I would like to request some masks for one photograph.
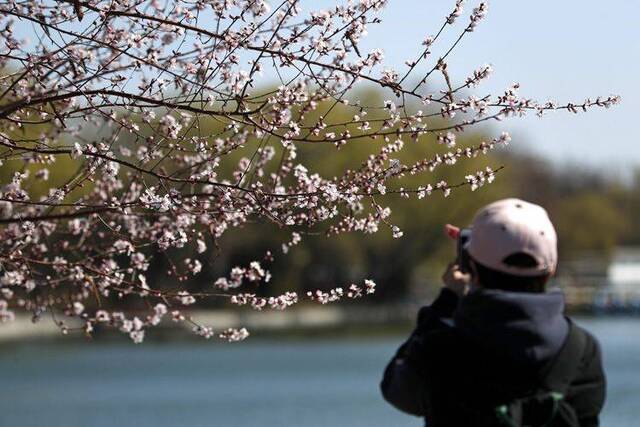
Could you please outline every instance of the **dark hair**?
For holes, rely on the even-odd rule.
[[[471,260],[477,273],[479,284],[486,289],[496,289],[508,291],[519,292],[541,293],[545,291],[546,284],[551,275],[547,274],[534,276],[520,276],[501,272],[485,266],[472,259]],[[509,256],[503,261],[505,264],[518,267],[532,267],[537,265],[536,259],[525,253],[518,253]]]

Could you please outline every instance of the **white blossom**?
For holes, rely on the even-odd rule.
[[[76,142],[71,150],[71,157],[75,159],[79,158],[83,153],[83,150],[80,144]]]
[[[246,328],[242,328],[238,329],[234,328],[229,328],[219,333],[219,337],[230,342],[237,342],[245,340],[249,335],[249,333]]]

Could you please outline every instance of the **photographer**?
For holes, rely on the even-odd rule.
[[[424,417],[429,427],[536,426],[596,426],[605,396],[605,382],[599,346],[595,338],[564,316],[564,299],[559,291],[546,291],[546,284],[555,271],[557,263],[557,240],[555,231],[544,208],[518,199],[507,199],[490,204],[477,213],[469,231],[446,225],[447,234],[459,242],[458,259],[448,267],[443,276],[444,287],[434,303],[420,310],[415,330],[386,368],[381,386],[385,399],[402,411]]]

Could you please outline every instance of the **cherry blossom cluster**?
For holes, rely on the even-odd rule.
[[[283,310],[299,302],[298,296],[296,292],[286,292],[285,294],[278,296],[265,298],[256,296],[255,294],[245,293],[238,294],[231,296],[231,303],[239,306],[248,305],[252,308],[259,311],[266,307],[279,310]]]
[[[216,337],[224,341],[231,342],[237,342],[245,340],[250,334],[246,328],[228,328],[216,333],[212,327],[201,325],[196,324],[192,329],[194,334],[202,337],[206,339],[210,339]]]
[[[470,174],[465,177],[470,186],[472,192],[481,187],[486,183],[491,183],[495,178],[495,173],[490,167],[486,167],[485,171],[478,171],[474,174]]]
[[[356,299],[361,297],[366,294],[371,294],[375,292],[375,282],[369,280],[365,280],[364,288],[355,284],[351,284],[346,290],[341,287],[333,288],[326,292],[321,290],[311,291],[307,292],[307,297],[312,300],[320,303],[325,304],[341,300],[345,296],[350,299]]]
[[[382,48],[365,51],[361,42],[380,20],[386,0],[345,0],[325,9],[307,11],[300,0],[97,0],[62,2],[51,0],[0,0],[0,162],[5,182],[0,182],[0,322],[12,321],[15,310],[52,318],[63,331],[80,330],[89,335],[97,327],[110,327],[138,342],[165,317],[189,324],[197,335],[239,342],[249,334],[245,329],[220,331],[200,325],[181,311],[205,298],[217,298],[231,305],[284,309],[302,300],[294,291],[267,298],[272,277],[268,266],[276,255],[285,257],[308,235],[322,234],[335,238],[347,232],[377,233],[381,230],[398,239],[404,236],[385,201],[393,197],[427,199],[438,192],[446,197],[454,190],[474,190],[492,181],[502,166],[493,166],[449,183],[437,176],[434,170],[481,155],[510,141],[508,133],[471,147],[464,144],[461,135],[481,123],[561,110],[575,113],[618,103],[616,95],[570,103],[542,102],[520,95],[520,84],[511,85],[502,93],[478,96],[470,92],[491,75],[491,66],[481,66],[460,83],[451,78],[447,60],[487,16],[487,3],[477,2],[467,9],[463,0],[456,0],[435,32],[416,42],[416,55],[397,68],[386,65]],[[203,290],[186,290],[187,281],[203,276],[213,255],[224,251],[223,237],[251,223],[284,231],[285,238],[262,259],[235,266]],[[309,158],[322,151],[327,163],[350,144],[367,144],[370,154],[338,173],[325,176]],[[365,285],[312,292],[303,298],[324,303],[371,294],[375,285],[368,280]],[[358,98],[362,85],[378,90],[385,101],[368,101]],[[407,159],[401,154],[408,143],[423,145],[422,158]],[[408,174],[422,184],[408,188],[402,181]],[[441,43],[446,32],[454,32],[452,45]]]
[[[252,261],[247,269],[237,266],[231,270],[229,277],[221,277],[216,280],[213,285],[217,288],[226,291],[230,289],[234,289],[240,287],[244,282],[254,283],[269,282],[271,275],[269,271],[264,270],[259,261]]]
[[[237,342],[245,340],[249,335],[249,331],[245,328],[239,328],[241,329],[233,328],[228,328],[218,334],[219,338],[223,339],[229,342]]]
[[[278,310],[284,310],[298,303],[301,299],[296,292],[287,292],[279,296],[273,297],[260,297],[250,293],[243,293],[232,295],[230,299],[231,303],[240,306],[248,305],[255,310],[261,311],[266,307]],[[374,281],[367,279],[364,282],[364,287],[352,283],[346,290],[340,286],[326,291],[320,290],[306,292],[306,299],[324,304],[340,301],[345,296],[350,299],[356,299],[366,295],[374,293],[376,285]]]

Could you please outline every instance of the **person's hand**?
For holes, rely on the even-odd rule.
[[[451,290],[457,294],[457,295],[462,296],[466,294],[468,290],[469,286],[471,282],[471,275],[461,272],[457,263],[451,262],[441,277],[445,287]]]

